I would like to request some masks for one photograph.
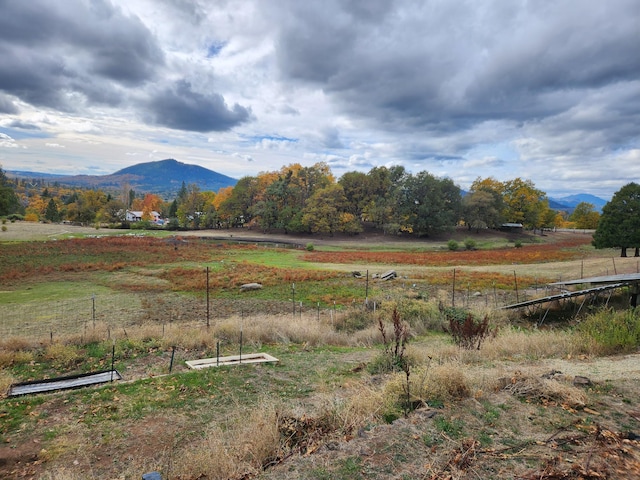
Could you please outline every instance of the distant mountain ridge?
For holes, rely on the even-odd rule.
[[[22,178],[39,179],[58,182],[65,185],[89,188],[101,188],[107,190],[121,189],[123,185],[128,185],[131,189],[141,192],[158,194],[168,199],[175,196],[184,182],[186,185],[195,184],[203,191],[217,191],[223,188],[236,185],[237,180],[233,178],[197,165],[186,164],[173,159],[164,160],[141,163],[124,168],[110,175],[80,175],[70,176],[46,174],[42,174],[35,172],[7,172],[8,174]]]
[[[594,195],[582,193],[558,198],[549,198],[550,208],[557,210],[562,210],[573,211],[578,204],[583,202],[593,204],[596,211],[601,212],[603,207],[608,201]]]

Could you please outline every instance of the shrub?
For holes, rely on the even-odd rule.
[[[457,241],[453,239],[452,239],[447,242],[447,246],[450,251],[456,251],[459,249],[459,245]]]
[[[449,332],[457,346],[467,349],[480,349],[482,343],[490,332],[487,315],[482,319],[478,319],[470,312],[454,308],[446,308],[444,311],[448,320]]]
[[[442,323],[442,319],[438,304],[435,300],[429,301],[409,299],[403,299],[396,302],[383,302],[380,309],[385,314],[391,315],[393,310],[396,309],[402,318],[411,326],[412,332],[419,335],[424,333],[429,330],[442,331],[444,326]]]
[[[39,220],[39,218],[37,214],[35,213],[29,213],[25,215],[24,220],[28,222],[38,222]]]
[[[379,324],[378,328],[381,334],[384,347],[384,352],[369,365],[369,371],[372,373],[383,373],[393,371],[403,371],[407,373],[410,363],[407,357],[405,356],[406,346],[409,336],[408,325],[400,319],[400,315],[395,308],[392,313],[393,334],[393,338],[389,338],[384,323],[381,318],[378,320]]]
[[[578,332],[592,339],[602,354],[610,354],[627,352],[635,350],[640,344],[640,308],[636,308],[618,312],[611,310],[603,310],[591,315],[578,325]]]
[[[476,241],[470,238],[466,238],[464,241],[464,243],[466,250],[475,250],[476,248]]]
[[[147,230],[152,229],[153,225],[149,220],[141,220],[143,221],[135,222],[131,223],[130,228],[133,230]]]
[[[341,332],[351,333],[365,329],[374,323],[374,317],[367,310],[359,309],[350,309],[341,319],[336,321],[335,326],[336,331]]]
[[[5,232],[7,231],[7,226],[5,225],[2,226],[2,231]]]
[[[442,405],[443,403],[467,398],[470,394],[469,383],[459,363],[447,363],[433,366],[429,365],[413,367],[408,387],[407,380],[403,374],[397,374],[384,386],[385,405],[395,405],[402,408],[407,402],[406,397],[408,389],[410,393],[410,405],[414,407],[425,404],[432,405]]]
[[[77,363],[80,359],[78,352],[77,347],[60,343],[55,343],[48,346],[45,351],[44,355],[46,359],[51,361],[57,368],[67,368]]]
[[[314,251],[314,247],[313,243],[307,243],[306,248],[307,251]]]
[[[522,248],[523,244],[521,240],[516,240],[514,243],[515,248]]]

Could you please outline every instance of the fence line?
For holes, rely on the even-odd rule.
[[[54,338],[59,335],[81,335],[90,331],[98,325],[109,329],[114,332],[124,327],[146,324],[166,325],[168,329],[173,324],[207,325],[207,308],[206,299],[170,293],[143,293],[137,294],[127,293],[115,294],[99,294],[70,299],[34,301],[29,303],[0,305],[0,338],[23,336],[32,339]],[[211,324],[230,316],[247,317],[254,316],[256,307],[247,306],[241,301],[230,299],[217,299],[211,301]],[[295,316],[315,312],[320,317],[333,319],[337,315],[336,306],[332,307],[315,308],[296,303]],[[266,313],[286,315],[291,313],[291,302],[271,302],[273,303],[259,309],[262,314]]]

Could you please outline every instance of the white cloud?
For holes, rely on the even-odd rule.
[[[136,162],[137,157],[191,159],[206,167],[237,178],[256,170],[277,170],[290,163],[328,161],[337,176],[352,169],[366,171],[373,166],[400,164],[413,172],[426,170],[466,185],[477,177],[511,178],[528,176],[541,189],[610,194],[631,178],[639,178],[637,153],[640,148],[640,58],[637,54],[637,2],[633,0],[567,0],[563,2],[511,2],[488,0],[467,3],[426,0],[310,3],[294,0],[221,2],[133,0],[49,2],[45,0],[8,3],[0,20],[0,103],[4,168],[20,168],[34,155],[46,160],[48,170],[85,171],[91,163],[107,174]],[[627,177],[606,166],[623,161]],[[64,149],[66,157],[62,164],[54,151]]]

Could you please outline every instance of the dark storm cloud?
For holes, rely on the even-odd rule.
[[[10,98],[0,93],[0,113],[10,114],[14,114],[18,113],[18,109]]]
[[[237,104],[232,107],[228,107],[223,97],[216,93],[202,94],[193,90],[189,82],[182,80],[171,87],[160,91],[151,98],[146,105],[151,122],[160,125],[175,129],[200,132],[225,131],[250,120],[252,116],[251,110]]]
[[[23,130],[32,130],[37,131],[42,130],[37,125],[17,120],[16,120],[9,122],[6,126],[10,128],[15,128]]]
[[[289,1],[285,10],[272,13],[282,19],[277,39],[278,66],[284,78],[322,88],[343,111],[391,128],[425,128],[435,131],[452,131],[468,128],[487,120],[528,121],[555,116],[579,106],[585,96],[614,85],[637,94],[640,68],[638,16],[640,8],[634,0],[567,2],[447,2],[406,0],[381,4],[394,7],[368,9],[368,2],[325,2],[321,5]]]
[[[122,11],[104,0],[51,2],[43,0],[31,0],[27,2],[0,0],[0,80],[0,89],[36,106],[46,106],[64,110],[74,110],[83,102],[114,105],[122,102],[122,95],[118,94],[118,86],[138,86],[154,77],[157,67],[163,63],[163,54],[149,30],[137,18],[124,15]]]

